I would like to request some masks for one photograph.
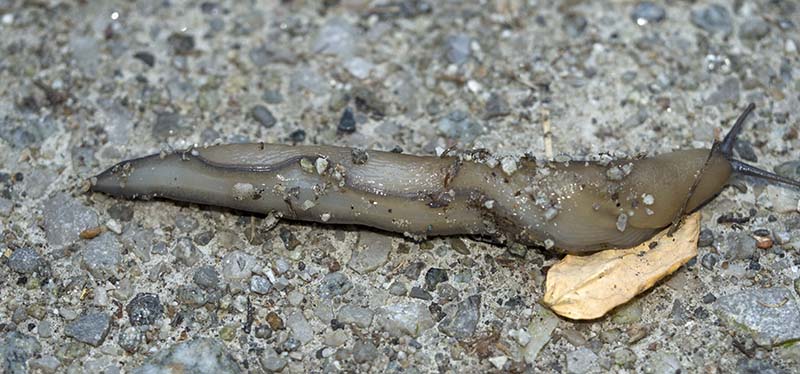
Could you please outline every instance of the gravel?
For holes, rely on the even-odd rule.
[[[650,292],[597,321],[578,322],[557,318],[539,305],[548,269],[561,255],[522,246],[492,243],[471,236],[412,238],[346,225],[304,224],[190,203],[122,199],[85,191],[86,181],[121,160],[216,143],[254,142],[351,146],[365,151],[351,154],[354,165],[380,163],[379,150],[423,156],[487,148],[503,179],[533,165],[522,154],[538,160],[590,156],[601,152],[656,155],[677,149],[709,147],[716,128],[727,130],[748,101],[758,106],[735,147],[739,159],[799,180],[796,77],[798,11],[792,2],[745,2],[729,0],[689,3],[638,0],[630,2],[477,2],[389,1],[261,2],[256,5],[216,2],[43,2],[34,6],[0,0],[0,82],[0,188],[0,285],[0,346],[6,353],[11,333],[41,349],[20,348],[11,363],[46,373],[117,372],[187,366],[194,372],[282,371],[287,372],[593,372],[789,372],[800,364],[800,351],[784,342],[796,316],[800,244],[797,190],[742,177],[702,209],[700,255]],[[69,336],[90,312],[105,316],[87,324],[98,332],[83,337],[98,347]],[[625,213],[627,227],[638,224],[638,216]],[[781,304],[787,290],[796,298]]]
[[[68,337],[72,338],[80,342],[96,347],[100,346],[104,341],[110,330],[111,326],[111,316],[106,313],[95,311],[86,311],[64,327],[64,334]]]
[[[137,368],[133,369],[132,373],[141,374],[176,371],[181,372],[204,373],[240,373],[242,370],[235,359],[229,354],[222,343],[213,339],[203,338],[205,339],[195,339],[180,343],[158,353],[152,357],[143,365]]]

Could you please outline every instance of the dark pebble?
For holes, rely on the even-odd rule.
[[[411,290],[408,296],[414,298],[429,301],[433,299],[432,295],[428,292],[419,287],[415,286],[411,288]]]
[[[740,158],[747,161],[755,162],[759,161],[752,146],[749,141],[743,140],[736,140],[734,147],[736,151]]]
[[[704,255],[703,256],[701,260],[701,265],[705,268],[709,270],[712,270],[718,261],[718,256],[712,253],[708,253]]]
[[[698,246],[701,247],[707,247],[712,245],[714,241],[714,232],[709,229],[702,229],[699,234],[698,241]]]
[[[131,325],[136,326],[147,325],[151,325],[163,315],[163,307],[159,299],[158,295],[150,293],[139,293],[130,301],[126,308]]]
[[[770,230],[761,228],[763,229],[756,229],[753,233],[754,235],[762,237],[770,237],[771,235]]]
[[[429,291],[435,290],[436,286],[441,283],[449,280],[446,270],[438,268],[430,268],[427,272],[425,276],[425,288]]]
[[[758,271],[762,269],[762,267],[758,261],[757,259],[751,259],[749,264],[748,265],[747,269],[753,271]]]
[[[583,15],[576,13],[569,13],[565,15],[564,20],[562,26],[564,30],[570,37],[574,38],[579,36],[583,34],[588,25],[588,21]]]
[[[694,311],[694,315],[696,319],[703,320],[707,319],[709,317],[709,313],[705,308],[701,307],[697,307]]]
[[[194,283],[203,288],[208,289],[213,289],[218,287],[220,283],[220,279],[219,274],[212,265],[208,265],[198,268],[195,272],[193,278]]]
[[[279,235],[285,247],[288,251],[292,251],[298,247],[301,243],[300,242],[293,233],[292,231],[286,228],[281,228],[279,231]]]
[[[728,34],[732,31],[733,25],[730,13],[724,6],[717,4],[713,4],[701,9],[692,10],[690,17],[690,22],[697,27],[711,33],[718,33]]]
[[[131,221],[133,217],[134,213],[133,209],[131,205],[126,203],[116,203],[107,209],[107,213],[108,213],[110,217],[118,221],[125,222]]]
[[[269,109],[262,105],[255,105],[251,111],[251,115],[258,123],[267,128],[273,127],[277,122],[276,118],[274,116],[269,110]]]
[[[425,266],[425,264],[421,262],[415,262],[410,264],[404,269],[403,273],[405,277],[412,281],[418,279],[420,275],[422,270]]]
[[[353,164],[357,165],[361,165],[365,164],[368,160],[369,156],[366,150],[359,148],[353,148],[351,152],[352,160]]]
[[[301,143],[305,140],[306,136],[306,132],[302,129],[298,129],[298,130],[293,131],[289,136],[290,141],[295,144],[300,143]]]
[[[219,4],[214,2],[205,1],[200,4],[200,8],[202,13],[207,14],[215,14],[219,12]]]
[[[134,54],[133,57],[139,60],[149,67],[153,67],[155,63],[155,59],[154,55],[148,52],[142,51]]]
[[[716,296],[711,293],[707,293],[709,294],[704,295],[702,299],[702,301],[704,304],[708,304],[712,303],[717,300]]]
[[[23,274],[30,274],[37,270],[43,263],[42,257],[33,249],[26,247],[22,247],[15,250],[14,251],[9,258],[7,264],[15,272]]]
[[[494,93],[493,92],[488,100],[487,100],[484,111],[484,118],[488,120],[491,119],[504,117],[511,113],[511,110],[507,100],[506,100],[504,96]]]
[[[341,133],[352,133],[356,131],[356,123],[353,111],[350,107],[346,107],[341,117],[337,127],[337,131]]]
[[[182,55],[188,54],[194,50],[195,45],[195,41],[193,36],[188,34],[180,33],[173,33],[167,38],[167,42],[170,46],[175,54]]]
[[[721,224],[726,223],[732,223],[743,224],[749,222],[751,218],[750,216],[746,216],[740,213],[725,213],[718,217],[717,222]]]
[[[206,245],[215,237],[215,233],[212,231],[209,230],[201,232],[194,236],[193,240],[194,240],[195,244],[202,246]]]

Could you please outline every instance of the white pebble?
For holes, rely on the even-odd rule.
[[[502,369],[508,360],[508,357],[504,356],[498,356],[496,357],[490,358],[489,361],[493,364],[496,369]]]
[[[517,164],[515,159],[511,157],[507,157],[502,159],[501,163],[501,167],[504,172],[509,176],[513,174],[517,169]]]
[[[494,200],[488,200],[484,203],[484,207],[488,209],[493,209],[495,202]]]
[[[321,214],[321,216],[320,217],[323,222],[328,222],[330,220],[331,216],[331,214],[326,212],[326,213]]]
[[[643,203],[646,205],[652,205],[654,202],[654,196],[650,194],[644,194],[643,197]]]
[[[122,227],[120,223],[113,219],[109,219],[106,223],[106,227],[112,232],[118,235],[122,233]]]
[[[322,157],[320,157],[316,159],[315,165],[317,173],[321,175],[325,173],[325,172],[328,168],[329,164],[328,160]]]

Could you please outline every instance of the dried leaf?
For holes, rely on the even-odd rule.
[[[627,249],[612,249],[585,256],[568,255],[548,271],[546,282],[546,290],[542,302],[556,313],[565,317],[579,320],[600,318],[614,308],[628,301],[637,295],[653,286],[656,282],[675,271],[681,266],[697,255],[697,243],[699,232],[700,212],[687,216],[681,227],[670,237],[666,235],[668,229],[661,232],[648,241],[636,247]]]

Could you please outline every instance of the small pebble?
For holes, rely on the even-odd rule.
[[[712,4],[700,9],[691,10],[690,19],[691,23],[697,27],[711,33],[716,33],[729,34],[733,28],[733,23],[730,13],[726,7],[718,4]]]
[[[354,114],[352,108],[346,107],[341,117],[337,126],[337,131],[341,133],[352,133],[356,131],[356,122]]]
[[[649,1],[643,1],[634,6],[630,18],[639,26],[644,26],[650,23],[657,23],[662,21],[665,19],[666,13],[665,9],[661,6]]]
[[[270,110],[263,105],[255,105],[251,110],[251,116],[262,126],[266,128],[271,128],[278,122]]]
[[[151,325],[155,323],[163,315],[163,307],[158,296],[158,295],[150,293],[139,293],[130,301],[126,308],[129,318],[129,320],[132,326]]]

